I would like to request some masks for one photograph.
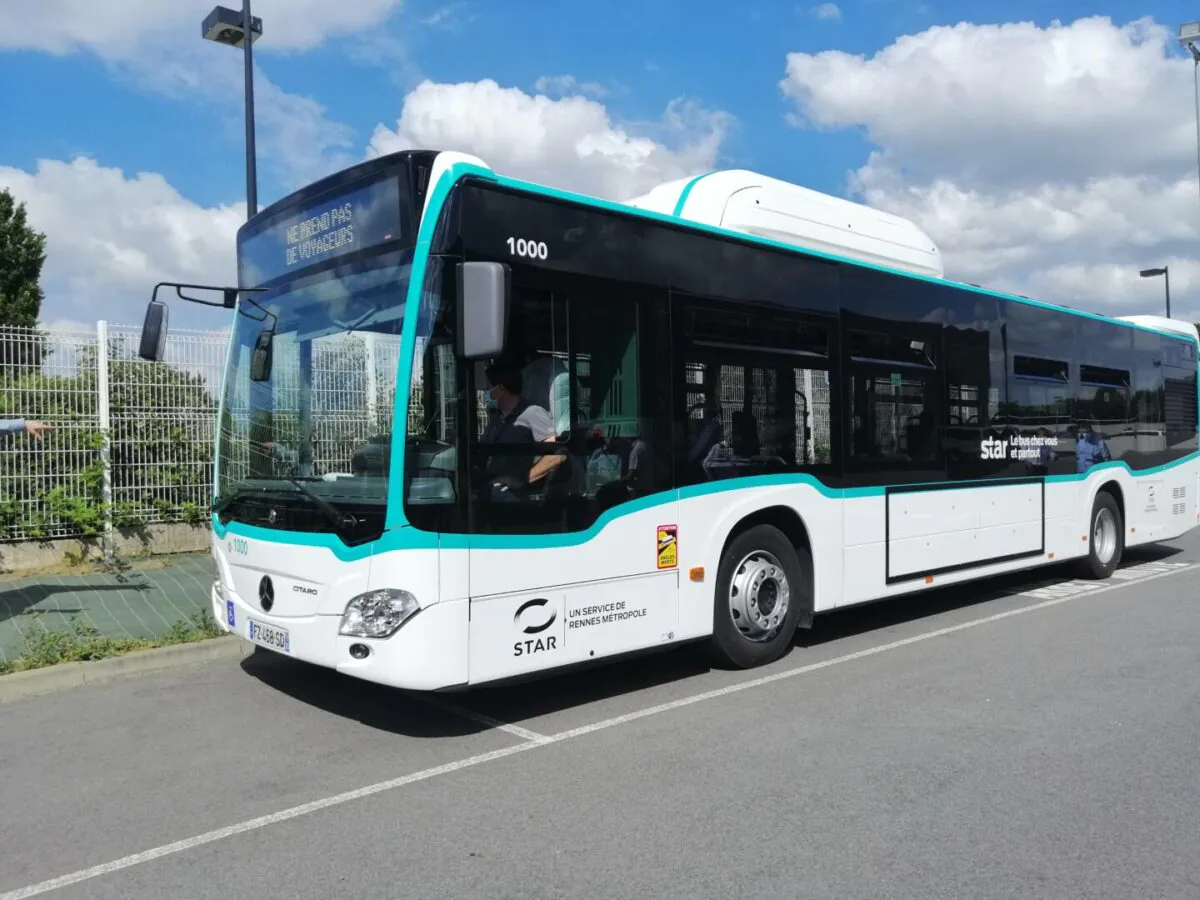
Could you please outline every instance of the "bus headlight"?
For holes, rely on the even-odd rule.
[[[345,636],[387,638],[396,632],[404,622],[421,608],[414,596],[407,591],[392,589],[381,589],[359,595],[350,600],[343,614],[338,633]]]

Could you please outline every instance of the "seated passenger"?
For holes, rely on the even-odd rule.
[[[566,445],[570,440],[571,425],[570,404],[570,376],[565,365],[561,361],[549,356],[540,356],[524,368],[523,374],[525,389],[522,395],[533,404],[548,409],[554,434],[548,441]],[[529,483],[536,483],[546,478],[567,461],[566,453],[545,454],[537,459],[529,474]]]

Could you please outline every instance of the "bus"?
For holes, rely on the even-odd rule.
[[[1176,538],[1200,523],[1196,328],[1171,319],[1105,317],[946,279],[937,247],[913,222],[741,169],[670,182],[628,202],[610,202],[501,176],[476,157],[452,151],[406,151],[365,162],[308,186],[254,215],[237,233],[238,283],[213,302],[233,316],[215,431],[211,608],[222,628],[263,649],[403,690],[448,691],[504,682],[693,641],[707,641],[719,666],[747,669],[780,659],[820,612],[1064,562],[1093,578],[1108,578],[1127,547]],[[162,359],[168,308],[155,288],[142,331],[140,356]]]

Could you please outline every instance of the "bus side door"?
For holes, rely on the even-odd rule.
[[[514,264],[506,385],[491,387],[485,372],[477,371],[478,441],[472,444],[471,631],[471,681],[478,682],[654,646],[674,639],[678,620],[678,533],[670,464],[670,376],[666,302],[649,289]],[[515,388],[527,413],[513,421],[537,431],[531,444],[524,432],[506,432],[496,421],[504,416]],[[499,397],[500,407],[488,410],[486,392]]]

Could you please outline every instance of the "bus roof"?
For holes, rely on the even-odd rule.
[[[913,221],[860,204],[747,170],[727,170],[661,184],[643,196],[627,201],[628,205],[731,231],[768,239],[804,250],[821,250],[925,276],[944,278],[941,254],[933,240]]]
[[[478,157],[455,151],[405,150],[372,159],[332,174],[275,202],[239,228],[239,235],[306,198],[351,181],[368,172],[399,163],[418,163],[432,169],[424,205],[428,206],[438,174],[462,166],[507,187],[702,232],[937,283],[1014,302],[1043,308],[1199,343],[1200,335],[1191,323],[1154,316],[1107,316],[946,278],[943,271],[940,250],[918,225],[902,217],[746,170],[723,170],[660,184],[644,195],[621,203],[502,175]]]

